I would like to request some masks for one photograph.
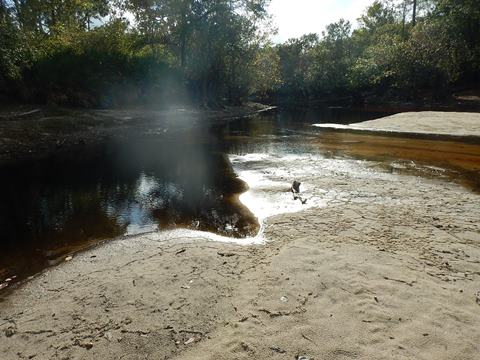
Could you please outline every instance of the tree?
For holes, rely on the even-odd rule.
[[[166,44],[177,55],[177,64],[182,70],[194,90],[194,95],[202,98],[202,103],[206,105],[211,102],[214,106],[218,99],[226,96],[230,98],[241,96],[247,84],[241,84],[248,73],[249,66],[253,63],[255,56],[253,51],[260,36],[258,22],[266,18],[266,12],[267,0],[143,0],[130,0],[130,8],[135,14],[140,33],[150,39],[150,44]],[[189,58],[195,58],[195,62],[190,62]]]
[[[279,67],[283,81],[281,90],[288,93],[291,92],[298,96],[305,98],[308,97],[310,78],[310,66],[312,63],[312,51],[318,44],[319,39],[317,34],[307,34],[298,39],[290,39],[284,44],[278,46],[279,62]]]
[[[253,93],[261,98],[268,98],[279,90],[282,83],[282,75],[280,69],[280,59],[278,50],[270,44],[266,44],[257,51],[253,65],[252,92]]]
[[[70,104],[98,104],[111,106],[122,103],[128,96],[140,102],[160,104],[171,103],[177,99],[205,106],[221,107],[226,102],[237,103],[254,93],[268,98],[278,93],[286,98],[304,101],[365,93],[407,97],[412,98],[426,92],[445,94],[454,86],[465,86],[480,81],[480,10],[477,0],[375,0],[359,18],[359,26],[353,30],[349,22],[342,20],[329,25],[321,35],[309,34],[274,46],[268,42],[268,0],[0,0],[0,91],[39,101],[61,101]],[[122,14],[130,13],[135,19],[129,25]]]
[[[361,27],[371,32],[378,31],[382,27],[388,24],[394,23],[395,19],[395,12],[393,6],[379,0],[375,0],[372,5],[368,7],[366,11],[359,19],[360,28]]]
[[[93,20],[98,20],[107,15],[109,10],[109,0],[73,0],[69,1],[59,0],[15,0],[13,1],[16,18],[19,24],[24,31],[31,31],[39,33],[53,33],[59,28],[72,28],[86,30],[90,30]]]
[[[414,27],[416,25],[417,9],[417,0],[413,0],[413,6],[412,23]]]

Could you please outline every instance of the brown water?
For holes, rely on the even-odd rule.
[[[443,178],[447,180],[457,182],[476,192],[480,192],[480,145],[469,144],[451,141],[443,141],[427,139],[412,139],[399,137],[367,135],[333,132],[325,132],[316,137],[314,141],[322,152],[330,156],[351,157],[379,162],[379,166],[385,170],[394,173],[416,175],[433,178]]]
[[[254,215],[238,201],[238,195],[246,189],[245,184],[237,179],[228,156],[256,153],[293,154],[315,154],[334,159],[356,158],[372,161],[379,170],[440,178],[461,183],[476,191],[480,191],[480,146],[452,142],[327,132],[311,127],[312,123],[349,123],[378,118],[389,113],[358,111],[339,109],[326,109],[322,111],[286,112],[272,113],[219,125],[205,125],[192,131],[187,128],[167,136],[144,135],[75,150],[40,160],[27,160],[0,168],[0,228],[2,232],[0,243],[0,284],[7,277],[23,278],[64,260],[66,255],[116,237],[179,228],[207,231],[231,237],[242,238],[255,235],[260,225]]]

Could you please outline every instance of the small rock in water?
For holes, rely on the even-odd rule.
[[[476,295],[476,303],[480,305],[480,291],[478,291]]]
[[[73,258],[73,256],[70,256],[70,255],[66,257],[65,260],[66,261],[71,261]]]
[[[287,302],[288,300],[288,298],[286,296],[282,296],[280,300],[283,302]]]

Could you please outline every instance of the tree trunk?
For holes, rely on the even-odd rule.
[[[208,108],[208,72],[205,72],[203,75],[202,81],[201,94],[202,92],[201,99],[202,97],[201,101],[202,107],[206,109]]]
[[[181,62],[181,69],[184,71],[186,67],[186,31],[185,27],[184,27],[181,32],[180,37],[180,42]]]
[[[186,55],[187,37],[189,29],[187,28],[189,27],[188,20],[188,2],[184,2],[182,7],[181,10],[181,20],[180,27],[181,25],[180,34],[180,53],[181,67],[182,71],[184,71],[186,67]]]
[[[414,27],[416,24],[417,7],[417,0],[413,0],[413,8],[412,23]]]
[[[4,0],[0,0],[0,14],[2,17],[7,14],[7,8],[5,2],[4,4]]]

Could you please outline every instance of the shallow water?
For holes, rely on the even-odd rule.
[[[390,113],[357,110],[327,109],[320,111],[276,112],[223,124],[209,125],[169,132],[167,137],[148,134],[74,150],[41,160],[24,161],[0,168],[0,226],[2,233],[0,244],[0,280],[13,276],[24,277],[64,260],[66,255],[115,237],[175,229],[212,232],[222,236],[250,241],[259,233],[264,219],[275,214],[301,210],[313,206],[325,206],[330,199],[338,195],[329,190],[316,189],[318,196],[311,197],[305,205],[293,200],[288,186],[296,176],[308,178],[308,167],[302,168],[302,172],[293,172],[286,168],[309,163],[304,160],[313,157],[324,162],[326,168],[348,167],[350,172],[361,171],[354,160],[368,160],[374,171],[435,177],[457,181],[475,190],[479,190],[480,146],[429,140],[407,139],[342,133],[324,132],[310,125],[321,122],[345,124],[377,118]],[[253,188],[239,197],[246,189],[245,183],[238,179],[237,174]],[[304,190],[312,192],[305,181]]]

